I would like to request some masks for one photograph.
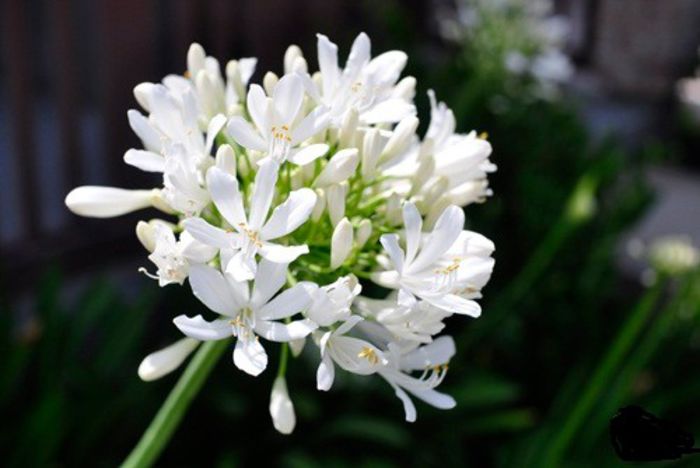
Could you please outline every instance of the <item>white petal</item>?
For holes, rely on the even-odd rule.
[[[229,224],[237,229],[241,223],[247,224],[247,221],[243,205],[243,200],[239,188],[238,182],[235,176],[226,173],[217,167],[211,167],[207,173],[207,185],[212,198],[217,208]]]
[[[127,113],[129,124],[132,129],[140,139],[146,149],[155,152],[160,152],[162,146],[160,134],[155,130],[146,117],[136,110],[129,110]]]
[[[199,242],[216,247],[220,249],[232,247],[232,233],[228,233],[222,229],[212,226],[201,218],[195,217],[184,220],[183,225],[187,232]]]
[[[273,320],[285,318],[292,316],[308,307],[311,302],[311,286],[307,283],[302,283],[297,284],[291,288],[285,290],[261,308],[257,310],[256,314],[260,319],[267,320]]]
[[[145,150],[129,149],[124,155],[124,162],[145,172],[163,172],[165,167],[165,158],[160,154]]]
[[[247,97],[247,108],[252,120],[260,132],[263,134],[270,131],[272,126],[267,117],[268,113],[268,99],[264,91],[260,85],[254,84],[250,86]]]
[[[402,272],[404,261],[404,253],[401,249],[399,245],[399,236],[396,234],[385,234],[380,237],[380,241],[382,245],[388,254],[394,267],[398,272]]]
[[[262,248],[260,248],[259,253],[264,258],[273,262],[289,264],[295,260],[300,256],[308,253],[309,251],[308,246],[304,245],[298,246],[286,246],[268,242],[264,242]]]
[[[296,419],[293,404],[288,394],[287,386],[284,377],[281,376],[276,378],[272,388],[269,409],[275,429],[283,434],[291,434],[295,428]]]
[[[320,72],[321,72],[323,92],[324,96],[330,96],[334,85],[337,81],[339,77],[338,58],[338,46],[330,41],[327,36],[321,34],[317,34],[317,52]]]
[[[234,296],[224,276],[217,270],[206,265],[191,265],[190,270],[189,281],[195,296],[211,310],[223,315],[233,315],[238,309],[240,305]]]
[[[200,314],[194,317],[189,317],[181,315],[172,320],[173,322],[181,332],[193,339],[203,341],[221,340],[232,336],[232,327],[228,320],[218,319],[211,322],[206,321]]]
[[[279,167],[277,163],[271,159],[269,159],[260,165],[255,180],[255,185],[251,200],[249,214],[249,226],[252,230],[257,231],[261,229],[269,211],[272,200],[275,193],[275,185],[277,180]]]
[[[300,226],[307,221],[316,202],[317,197],[313,190],[305,188],[291,192],[285,202],[276,207],[269,219],[260,232],[261,238],[265,240],[272,240],[286,235],[294,231]]]
[[[357,148],[350,148],[341,150],[334,154],[314,182],[314,185],[320,187],[340,183],[350,178],[355,172],[359,163],[359,153]]]
[[[408,422],[416,422],[416,409],[411,399],[406,392],[396,385],[392,384],[393,389],[394,388],[396,396],[400,399],[403,404],[405,413],[405,420]]]
[[[227,128],[228,132],[237,143],[246,148],[261,151],[267,150],[267,145],[263,139],[251,126],[246,120],[239,116],[233,116],[229,121]]]
[[[291,124],[295,119],[300,110],[304,95],[304,88],[300,78],[295,74],[289,74],[282,77],[276,85],[272,96],[274,107],[281,124]]]
[[[255,276],[257,268],[257,265],[253,256],[247,255],[244,251],[238,250],[231,258],[225,267],[225,272],[230,275],[235,281],[242,282],[252,280]]]
[[[253,376],[257,376],[264,371],[267,366],[268,360],[267,354],[258,339],[243,340],[239,339],[236,344],[233,354],[233,360],[235,365],[241,370]]]
[[[317,389],[321,391],[328,391],[332,386],[334,379],[335,374],[334,369],[334,365],[332,360],[329,355],[326,354],[321,360],[317,372]]]
[[[371,47],[369,37],[362,31],[356,38],[353,43],[346,63],[345,72],[352,77],[357,76],[361,70],[361,68],[369,62],[371,51]]]
[[[413,105],[401,99],[396,98],[394,99],[388,99],[379,103],[366,112],[361,115],[361,119],[367,124],[388,123],[393,123],[398,122],[407,116],[415,114],[416,110]]]
[[[323,143],[319,143],[306,146],[298,149],[291,152],[287,159],[294,164],[302,166],[306,165],[325,155],[329,150],[329,146]]]
[[[433,367],[447,363],[455,354],[456,350],[454,340],[449,336],[440,336],[431,343],[420,347],[413,351],[405,355],[401,359],[401,368],[409,370],[420,370]]]
[[[228,144],[224,144],[219,146],[217,150],[215,159],[216,163],[216,167],[223,171],[223,172],[231,175],[235,177],[237,170],[237,163],[235,154],[233,148]]]
[[[283,263],[277,263],[262,259],[258,266],[255,278],[254,286],[251,304],[254,308],[260,307],[267,303],[282,287],[285,284],[288,265]]]
[[[305,141],[326,128],[330,121],[328,109],[322,106],[318,106],[312,111],[294,128],[291,136],[292,140],[291,144],[294,146]]]
[[[218,114],[212,118],[209,123],[207,129],[206,141],[205,146],[205,154],[210,155],[216,137],[226,124],[227,118],[222,114]]]
[[[336,226],[332,234],[331,243],[331,255],[330,266],[333,271],[342,265],[348,257],[352,250],[353,244],[353,228],[351,223],[344,217]]]
[[[413,203],[405,203],[403,210],[403,217],[406,234],[406,264],[410,264],[414,259],[420,244],[422,225],[422,219],[419,212]]]
[[[153,190],[130,190],[110,187],[96,186],[83,186],[74,189],[65,197],[65,205],[75,214],[88,217],[105,218],[118,216],[151,206],[154,195]]]
[[[452,396],[430,389],[406,389],[411,393],[420,399],[434,407],[441,409],[451,409],[456,406],[456,402]]]
[[[152,381],[158,379],[179,367],[182,363],[196,348],[200,342],[191,338],[183,338],[169,346],[158,351],[150,354],[143,359],[138,369],[138,374],[141,379],[145,381]]]
[[[303,338],[307,336],[319,327],[315,323],[308,319],[303,319],[286,324],[272,321],[260,320],[256,323],[255,332],[260,336],[270,341],[281,342],[287,342]]]
[[[429,303],[441,309],[451,313],[466,315],[476,318],[481,315],[481,307],[475,301],[464,298],[454,294],[444,294],[446,295],[435,296],[431,295],[422,297]]]
[[[451,247],[462,231],[464,224],[464,212],[456,206],[452,205],[446,208],[436,223],[432,233],[429,236],[413,264],[409,267],[411,272],[416,272],[428,267],[433,263]]]

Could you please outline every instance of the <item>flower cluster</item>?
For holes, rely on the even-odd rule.
[[[558,96],[560,85],[570,78],[573,72],[573,65],[563,49],[569,34],[569,23],[564,17],[553,14],[552,0],[457,0],[453,10],[438,10],[440,33],[446,39],[459,43],[468,43],[470,50],[478,49],[485,53],[487,69],[499,65],[507,75],[502,79],[510,83],[514,93],[532,93],[535,98],[552,99]],[[516,81],[521,86],[514,86]],[[528,86],[522,86],[526,81]]]
[[[325,36],[318,35],[318,72],[311,74],[300,48],[291,45],[284,56],[284,76],[266,73],[261,84],[248,84],[257,62],[250,58],[229,61],[224,69],[196,43],[189,48],[185,76],[166,76],[162,83],[140,83],[133,92],[143,111],[129,110],[129,122],[144,148],[127,150],[123,161],[141,170],[162,174],[162,186],[144,191],[90,186],[76,188],[66,197],[66,205],[77,214],[96,217],[114,216],[153,206],[170,217],[139,222],[135,230],[156,269],[142,270],[162,286],[188,281],[193,293],[209,310],[205,316],[178,315],[172,322],[187,337],[145,358],[138,371],[143,380],[154,380],[178,367],[202,341],[236,339],[232,362],[242,371],[256,377],[268,367],[267,341],[282,343],[285,369],[287,345],[296,357],[308,343],[317,346],[317,388],[330,390],[337,368],[359,375],[377,374],[391,386],[404,405],[406,419],[413,422],[417,415],[409,394],[439,408],[452,408],[456,401],[437,390],[456,348],[450,336],[435,337],[452,314],[478,317],[480,292],[492,273],[494,244],[482,235],[465,229],[463,206],[484,201],[490,193],[486,176],[496,168],[489,160],[491,145],[474,133],[458,134],[454,114],[429,91],[432,118],[421,141],[414,103],[415,78],[400,76],[408,57],[402,51],[389,51],[372,58],[369,38],[363,33],[356,37],[344,67],[339,64],[337,46]],[[270,409],[276,429],[290,433],[296,421],[283,376],[274,381]],[[361,296],[363,289],[384,292],[384,300]]]

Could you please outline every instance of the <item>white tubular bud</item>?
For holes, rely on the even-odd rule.
[[[326,196],[325,191],[321,189],[318,189],[315,191],[317,195],[316,202],[312,211],[311,216],[312,221],[318,222],[322,215],[325,209],[326,203]]]
[[[216,162],[216,167],[231,175],[236,176],[237,168],[236,157],[233,148],[227,144],[222,144],[217,150],[215,158]]]
[[[362,161],[361,172],[363,180],[367,181],[371,181],[374,177],[376,171],[376,167],[382,150],[383,141],[378,129],[372,128],[365,132],[362,149]]]
[[[432,176],[434,172],[435,168],[435,162],[433,156],[424,156],[420,163],[417,171],[412,179],[411,195],[417,193],[421,191],[426,183]]]
[[[389,139],[380,158],[380,162],[385,162],[390,160],[404,152],[412,142],[419,122],[418,118],[414,116],[408,116],[400,121],[393,131],[392,135]]]
[[[352,225],[348,219],[344,217],[340,221],[335,228],[332,235],[331,244],[331,258],[330,267],[334,270],[341,266],[347,258],[352,250],[353,240],[353,229]]]
[[[345,201],[347,185],[336,184],[326,188],[326,204],[328,209],[329,217],[333,226],[336,226],[345,215]]]
[[[424,230],[432,230],[436,222],[439,217],[447,207],[453,204],[451,197],[447,195],[443,195],[430,207],[424,221]]]
[[[391,193],[387,200],[386,207],[386,218],[388,223],[393,226],[400,225],[403,221],[402,215],[401,198],[397,193]]]
[[[205,68],[205,64],[206,54],[203,48],[200,44],[196,43],[192,43],[188,49],[187,58],[187,69],[191,78],[196,77],[199,72]]]
[[[161,350],[148,355],[141,363],[138,369],[138,374],[141,379],[145,381],[153,381],[171,372],[180,366],[185,359],[196,349],[200,342],[191,338],[184,338]]]
[[[294,407],[292,402],[289,396],[285,379],[281,376],[276,378],[272,388],[269,409],[273,424],[276,430],[283,434],[290,434],[293,432],[296,422]]]
[[[264,75],[263,82],[263,87],[265,91],[268,96],[272,96],[275,87],[279,80],[279,77],[274,73],[269,71]]]
[[[368,219],[363,219],[359,224],[356,233],[356,243],[359,248],[363,247],[369,238],[372,232],[372,222]]]
[[[349,148],[355,146],[354,142],[359,122],[359,112],[354,107],[345,113],[338,137],[338,143],[340,148]]]
[[[351,177],[355,172],[359,163],[359,155],[356,147],[339,151],[333,156],[318,176],[314,183],[315,186],[326,186],[339,183],[345,181]]]
[[[149,207],[153,205],[154,198],[158,195],[159,191],[155,189],[151,190],[130,190],[112,187],[94,186],[83,186],[74,189],[65,197],[65,205],[75,214],[88,217],[105,218],[118,216]]]
[[[206,70],[201,70],[195,75],[195,84],[203,110],[209,114],[214,114],[223,100],[220,100],[217,91],[215,83],[211,79]]]
[[[393,96],[395,97],[404,99],[408,101],[412,101],[415,96],[416,81],[415,77],[411,76],[406,76],[397,83],[394,89]]]
[[[150,112],[150,96],[153,89],[155,85],[151,83],[140,83],[134,87],[133,92],[135,98],[141,107],[148,112]]]
[[[296,45],[292,44],[287,49],[284,55],[284,70],[285,74],[291,73],[296,70],[294,69],[296,58],[303,58],[303,54],[300,48]]]
[[[136,226],[136,235],[138,239],[142,244],[147,251],[152,252],[154,251],[156,246],[155,235],[154,229],[152,225],[144,221],[139,221]]]

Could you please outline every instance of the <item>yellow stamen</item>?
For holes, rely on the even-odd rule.
[[[484,131],[478,135],[478,138],[484,140],[488,140],[489,135],[488,132]]]
[[[367,359],[370,363],[370,364],[375,365],[379,362],[379,359],[374,349],[367,347],[363,347],[361,351],[358,353],[358,357]]]

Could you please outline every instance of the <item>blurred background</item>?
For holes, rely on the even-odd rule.
[[[272,372],[254,380],[223,361],[197,398],[158,466],[390,467],[395,466],[618,466],[608,435],[608,422],[619,407],[636,403],[700,436],[700,288],[693,245],[700,247],[700,81],[694,77],[700,42],[700,3],[695,0],[399,0],[376,1],[2,0],[0,12],[0,404],[4,423],[0,428],[0,452],[4,466],[116,466],[130,451],[176,380],[178,371],[152,384],[140,381],[135,372],[142,357],[178,337],[170,318],[202,308],[185,288],[160,288],[136,270],[148,260],[133,231],[137,220],[150,218],[151,212],[104,221],[77,218],[62,203],[69,188],[83,184],[152,187],[154,179],[122,163],[123,152],[139,143],[127,124],[126,111],[137,106],[131,92],[134,85],[184,71],[187,46],[195,40],[223,63],[230,58],[254,56],[259,58],[255,82],[269,69],[280,73],[286,45],[299,44],[315,70],[315,32],[327,33],[345,55],[358,31],[369,33],[374,53],[399,48],[410,54],[406,73],[418,78],[417,102],[423,128],[428,121],[428,88],[455,110],[460,131],[487,132],[499,170],[490,179],[495,194],[487,203],[467,208],[468,225],[496,241],[496,272],[485,292],[481,319],[447,321],[459,349],[442,388],[456,397],[458,408],[445,413],[421,404],[417,423],[407,424],[391,389],[378,380],[343,375],[329,393],[316,393],[314,352],[293,361],[287,378],[299,421],[293,436],[278,435],[270,424],[268,406]],[[675,465],[697,466],[697,454]]]

